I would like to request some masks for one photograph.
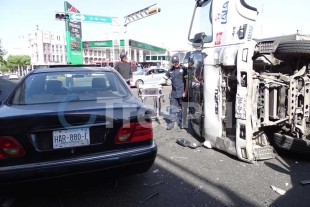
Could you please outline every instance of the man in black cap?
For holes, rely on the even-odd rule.
[[[179,123],[180,128],[184,128],[185,121],[186,117],[182,117],[182,107],[183,99],[187,97],[188,87],[188,81],[187,79],[188,77],[186,68],[182,67],[179,62],[179,58],[178,56],[174,56],[173,55],[172,60],[173,65],[171,69],[169,69],[164,78],[164,79],[168,80],[170,78],[172,82],[172,90],[170,100],[170,118],[167,128],[167,130],[171,130],[174,126],[175,122]],[[183,109],[186,110],[188,109]]]
[[[122,52],[121,51],[120,56],[121,62],[116,63],[115,67],[114,69],[125,79],[128,84],[130,84],[131,81],[132,83],[132,73],[131,66],[129,62],[127,62],[127,57],[126,53]]]

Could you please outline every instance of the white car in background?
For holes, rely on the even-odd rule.
[[[138,87],[138,85],[142,84],[155,84],[157,83],[164,77],[168,70],[167,69],[157,68],[149,68],[145,69],[141,70],[143,71],[133,73],[133,80],[130,84],[133,86]],[[168,79],[165,84],[167,85],[171,85],[171,79]]]
[[[17,73],[11,73],[9,76],[9,80],[16,79],[18,80],[19,78]]]
[[[1,71],[0,72],[0,78],[3,78],[3,75]]]

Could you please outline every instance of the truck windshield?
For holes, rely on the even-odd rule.
[[[199,2],[195,10],[193,18],[193,23],[191,26],[190,34],[189,35],[190,40],[191,42],[194,38],[195,34],[202,32],[204,32],[206,35],[204,42],[207,43],[212,42],[212,38],[213,34],[212,29],[212,13],[211,8],[212,1],[210,0],[207,0],[203,1],[199,1]]]

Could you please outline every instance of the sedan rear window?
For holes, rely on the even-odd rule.
[[[75,101],[86,101],[102,99],[125,98],[130,94],[128,87],[123,83],[117,75],[111,72],[63,72],[47,73],[33,74],[27,77],[9,100],[9,105],[25,105],[34,104],[55,103],[59,103],[66,99],[69,96],[74,97]]]

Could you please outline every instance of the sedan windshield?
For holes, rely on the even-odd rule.
[[[122,82],[118,76],[111,72],[95,72],[91,71],[89,72],[63,72],[47,73],[33,74],[27,77],[9,100],[9,105],[25,105],[34,104],[55,103],[59,103],[69,97],[74,97],[74,101],[86,101],[102,99],[121,98],[127,97],[130,93],[128,87]]]
[[[211,5],[212,1],[210,0],[205,0],[198,3],[197,4],[197,8],[195,8],[195,16],[193,16],[193,24],[190,29],[189,40],[192,41],[195,35],[195,34],[203,32],[206,34],[204,41],[206,43],[212,42],[212,36],[213,31],[212,26],[213,28],[212,21],[212,9]]]
[[[143,75],[145,73],[142,71],[136,71],[138,72],[134,72],[133,75]]]

